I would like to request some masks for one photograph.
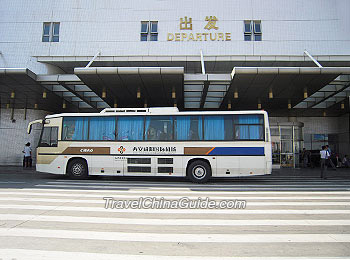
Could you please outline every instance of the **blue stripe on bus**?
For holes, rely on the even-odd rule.
[[[235,155],[250,156],[254,156],[265,155],[264,151],[264,147],[216,147],[207,155]]]

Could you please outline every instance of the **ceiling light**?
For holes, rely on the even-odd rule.
[[[103,88],[102,94],[102,98],[106,98],[106,88]]]

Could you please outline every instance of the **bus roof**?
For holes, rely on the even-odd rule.
[[[267,112],[262,110],[235,111],[193,111],[179,112],[177,108],[169,107],[164,107],[160,108],[127,108],[109,109],[105,109],[98,113],[65,113],[49,115],[45,117],[46,119],[62,117],[70,117],[93,116],[117,116],[126,115],[130,116],[141,115],[213,115],[236,114],[267,114]]]

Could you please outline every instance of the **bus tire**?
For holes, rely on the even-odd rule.
[[[188,168],[187,169],[187,175],[190,180],[195,183],[204,183],[208,181],[208,180],[211,176],[211,169],[210,165],[206,162],[201,160],[196,160],[189,164]]]
[[[88,168],[85,160],[81,159],[74,159],[68,163],[67,172],[70,177],[74,179],[86,179],[88,176]]]

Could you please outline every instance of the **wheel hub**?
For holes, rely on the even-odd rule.
[[[206,172],[205,168],[201,166],[198,166],[193,169],[193,173],[194,177],[198,179],[202,179],[204,176],[205,178]]]
[[[72,168],[72,172],[74,175],[78,175],[77,176],[82,174],[83,172],[83,168],[84,168],[82,164],[74,164]]]

